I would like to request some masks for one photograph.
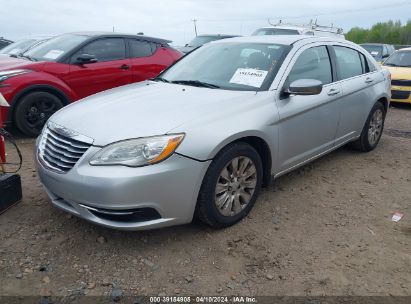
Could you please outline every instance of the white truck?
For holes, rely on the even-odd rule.
[[[324,37],[331,37],[345,39],[342,28],[334,27],[333,25],[329,26],[322,26],[312,22],[312,21],[307,25],[295,25],[287,23],[283,23],[280,19],[280,22],[276,24],[271,23],[268,19],[270,26],[257,29],[251,36],[272,35],[308,35]]]

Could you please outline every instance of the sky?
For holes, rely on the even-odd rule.
[[[67,32],[82,31],[114,31],[124,33],[135,33],[142,32],[146,35],[173,40],[174,45],[183,45],[189,41],[195,36],[194,27],[192,19],[197,19],[198,34],[229,34],[250,35],[256,28],[268,26],[268,18],[275,24],[280,20],[293,23],[307,23],[312,19],[316,19],[320,25],[334,25],[342,28],[347,32],[350,28],[358,26],[367,28],[378,22],[390,20],[398,20],[405,22],[411,18],[411,0],[337,0],[291,0],[285,1],[263,0],[143,0],[71,0],[67,1],[57,0],[28,0],[22,1],[0,0],[0,36],[14,40],[37,35],[54,35]]]

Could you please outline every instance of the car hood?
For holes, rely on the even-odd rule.
[[[411,68],[409,67],[397,67],[385,66],[383,67],[389,70],[391,74],[391,78],[395,80],[411,80]]]
[[[37,71],[37,70],[41,69],[45,62],[35,62],[24,59],[18,58],[14,58],[7,55],[3,57],[0,57],[0,71],[14,70],[17,69],[32,69]]]
[[[141,83],[124,86],[91,96],[68,106],[54,114],[49,120],[54,123],[86,136],[94,139],[93,145],[102,146],[121,140],[165,134],[171,130],[182,125],[186,122],[194,120],[205,115],[214,113],[219,108],[233,107],[241,103],[249,102],[249,98],[256,95],[256,92],[244,91],[234,91],[202,88],[146,81]]]

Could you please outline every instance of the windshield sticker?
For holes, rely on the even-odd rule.
[[[60,50],[51,50],[43,56],[43,58],[50,59],[56,59],[64,53],[64,51]]]
[[[373,51],[370,53],[374,56],[376,56],[380,53],[377,51]]]
[[[268,73],[268,71],[254,69],[244,68],[238,68],[231,79],[230,82],[231,83],[250,86],[258,88],[260,88],[264,81]]]

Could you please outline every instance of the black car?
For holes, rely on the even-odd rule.
[[[207,43],[212,41],[230,38],[239,37],[239,35],[226,35],[219,34],[215,35],[201,35],[197,36],[182,48],[179,48],[179,51],[184,52],[182,53],[186,54],[195,49]]]
[[[0,49],[1,49],[7,46],[12,43],[13,43],[13,41],[5,39],[6,38],[0,37]]]
[[[381,62],[388,58],[391,54],[395,52],[395,49],[393,45],[377,43],[366,43],[364,44],[360,44],[363,48],[367,50],[375,59],[376,61]]]

